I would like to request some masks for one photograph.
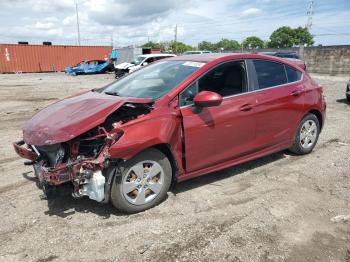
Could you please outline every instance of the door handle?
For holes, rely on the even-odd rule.
[[[300,96],[298,95],[302,94],[303,91],[301,90],[295,90],[293,91],[292,91],[290,95],[293,96]]]
[[[254,107],[250,104],[246,104],[240,107],[240,111],[247,112],[245,111],[249,111]]]

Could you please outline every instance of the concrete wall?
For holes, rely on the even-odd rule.
[[[267,49],[245,50],[236,50],[236,52],[257,52],[280,51],[294,51],[298,53],[302,58],[305,62],[307,66],[307,70],[312,73],[326,74],[333,75],[346,75],[350,77],[350,45],[345,45],[341,46],[327,46],[298,48],[274,49]]]
[[[305,48],[303,56],[308,70],[313,73],[327,74],[334,75],[346,75],[350,76],[350,46],[330,46],[328,47],[315,47]]]

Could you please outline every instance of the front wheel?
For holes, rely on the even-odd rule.
[[[307,154],[311,152],[315,146],[318,140],[318,138],[320,131],[320,125],[317,117],[313,114],[307,114],[302,120],[298,128],[295,136],[293,145],[289,150],[294,153],[300,155]]]
[[[121,175],[115,177],[111,191],[111,203],[119,210],[126,213],[135,213],[143,211],[157,205],[165,199],[172,180],[172,170],[171,165],[167,157],[163,153],[156,149],[149,149],[142,152],[132,159],[126,162],[120,167]]]
[[[115,72],[115,78],[117,79],[123,77],[127,72],[126,71],[117,69]]]

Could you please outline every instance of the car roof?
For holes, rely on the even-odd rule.
[[[183,53],[193,53],[191,52],[196,53],[206,52],[213,53],[211,51],[207,50],[190,50],[192,51],[187,51]]]
[[[170,58],[167,59],[167,60],[200,62],[207,63],[217,60],[224,61],[234,59],[261,59],[274,61],[286,64],[291,65],[294,67],[296,67],[295,63],[291,60],[274,56],[260,54],[244,53],[207,53],[205,54],[183,55]]]
[[[160,57],[164,56],[168,57],[171,56],[175,57],[177,55],[173,54],[166,54],[163,53],[159,54],[147,54],[141,55],[139,56],[147,58],[152,57]]]
[[[204,54],[199,54],[183,55],[177,56],[173,58],[170,59],[173,60],[178,60],[187,61],[204,62],[209,62],[217,59],[223,57],[232,55],[236,55],[237,54],[221,53],[206,53]]]

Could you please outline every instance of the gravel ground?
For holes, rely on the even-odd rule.
[[[83,90],[101,86],[113,81],[113,75],[80,76],[74,77],[57,74],[46,74],[0,75],[0,133],[2,140],[0,151],[0,261],[194,261],[350,261],[350,105],[344,100],[347,77],[312,76],[324,85],[328,107],[326,123],[317,146],[312,154],[300,157],[284,151],[228,169],[178,184],[168,194],[167,200],[160,205],[145,212],[133,215],[121,215],[110,206],[101,204],[88,199],[76,200],[67,195],[48,202],[39,199],[40,191],[36,188],[31,167],[23,167],[23,162],[14,152],[10,143],[21,137],[21,127],[36,111],[56,100]]]

